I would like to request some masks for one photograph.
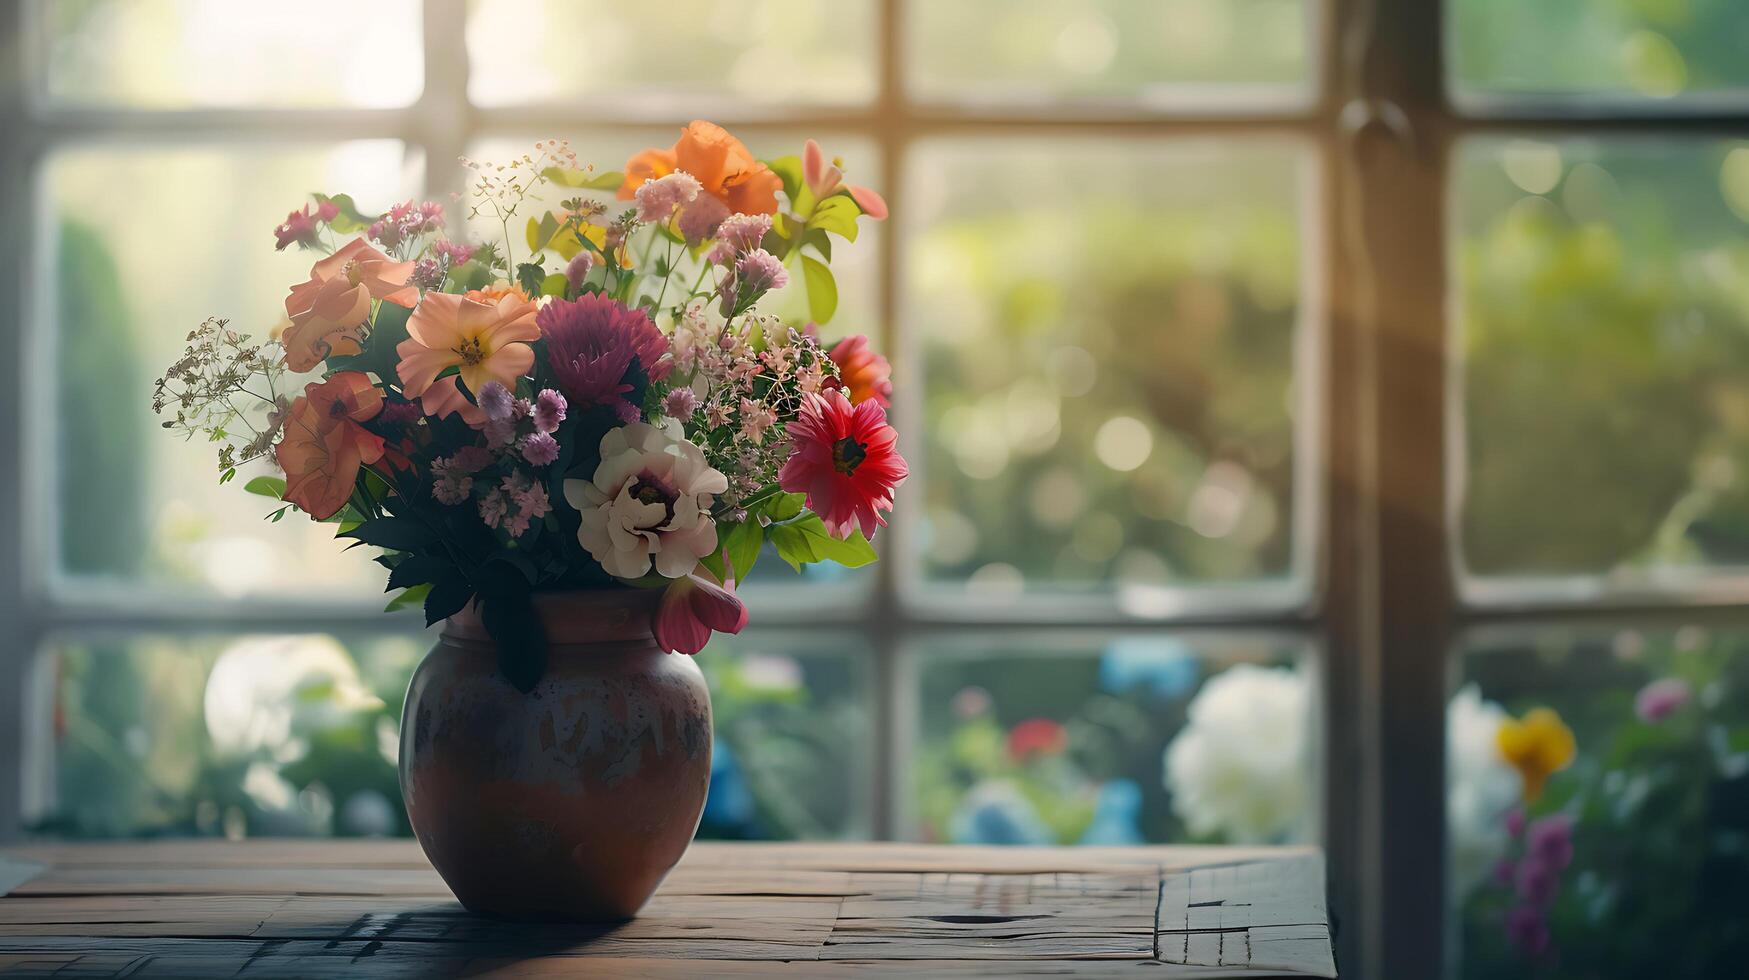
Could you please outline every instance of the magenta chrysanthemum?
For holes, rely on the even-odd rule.
[[[546,432],[536,432],[524,437],[520,445],[522,456],[530,465],[545,466],[557,460],[560,450],[559,444],[553,436]]]
[[[477,395],[478,405],[485,413],[488,419],[499,421],[510,420],[514,411],[515,401],[507,387],[501,382],[494,380],[483,385]]]
[[[551,368],[571,406],[605,405],[627,422],[639,419],[640,409],[624,397],[634,389],[626,377],[634,362],[650,380],[658,380],[667,374],[672,362],[664,358],[669,343],[642,310],[630,310],[623,304],[599,294],[586,294],[573,301],[553,300],[539,310],[536,321],[546,342]]]

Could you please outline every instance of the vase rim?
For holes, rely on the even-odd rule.
[[[653,639],[653,619],[664,590],[629,587],[617,589],[597,589],[534,593],[531,597],[533,606],[545,629],[548,643],[553,646],[624,642],[630,640]],[[446,620],[441,633],[448,638],[489,644],[493,640],[481,621],[476,604],[472,602]]]

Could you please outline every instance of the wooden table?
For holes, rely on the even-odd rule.
[[[696,844],[637,920],[611,925],[524,925],[476,918],[460,908],[412,841],[174,841],[146,843],[19,846],[0,851],[0,976],[258,977],[627,976],[1030,976],[1046,974],[1184,977],[1335,976],[1325,904],[1323,860],[1315,849],[1153,848],[1017,849],[879,844]]]

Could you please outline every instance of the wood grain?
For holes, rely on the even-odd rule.
[[[411,841],[168,842],[25,846],[0,853],[10,867],[41,866],[0,900],[0,977],[163,977],[728,976],[1136,976],[1137,971],[1167,977],[1335,976],[1325,904],[1323,858],[1306,848],[1000,848],[875,844],[696,844],[637,920],[597,925],[518,924],[473,917],[461,909]]]

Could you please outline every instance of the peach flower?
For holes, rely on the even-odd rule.
[[[537,305],[515,289],[491,294],[475,291],[465,294],[427,293],[406,324],[410,336],[395,349],[401,359],[396,370],[408,399],[423,396],[438,383],[438,375],[450,367],[457,367],[460,383],[476,395],[487,381],[496,380],[511,388],[534,364],[534,351],[529,345],[541,336],[535,320]],[[427,412],[434,407],[426,401]]]
[[[284,498],[317,519],[326,519],[339,511],[351,496],[361,466],[375,463],[384,456],[385,441],[359,424],[378,415],[384,402],[382,393],[363,372],[342,371],[321,382],[311,382],[288,410],[283,437],[276,448],[276,457],[287,478]]]
[[[299,373],[310,370],[330,355],[352,355],[362,352],[363,329],[369,318],[372,298],[411,308],[418,299],[418,287],[406,285],[415,265],[411,262],[394,262],[359,237],[313,265],[310,280],[293,287],[284,304],[291,322],[281,336],[288,368]]]
[[[816,201],[820,201],[842,189],[846,191],[864,213],[877,220],[886,218],[888,214],[887,205],[879,194],[869,188],[843,183],[841,165],[836,158],[831,164],[827,164],[823,152],[815,140],[809,139],[805,144],[802,162],[804,182],[813,193]]]
[[[744,144],[720,126],[696,119],[684,129],[680,138],[670,149],[649,148],[633,156],[626,165],[624,182],[618,192],[619,200],[630,200],[645,182],[682,170],[697,180],[705,194],[682,209],[678,219],[689,237],[708,221],[688,221],[687,214],[709,198],[708,211],[718,222],[732,213],[771,214],[777,210],[777,192],[783,186],[780,178],[748,151]],[[707,231],[698,237],[709,237]]]

